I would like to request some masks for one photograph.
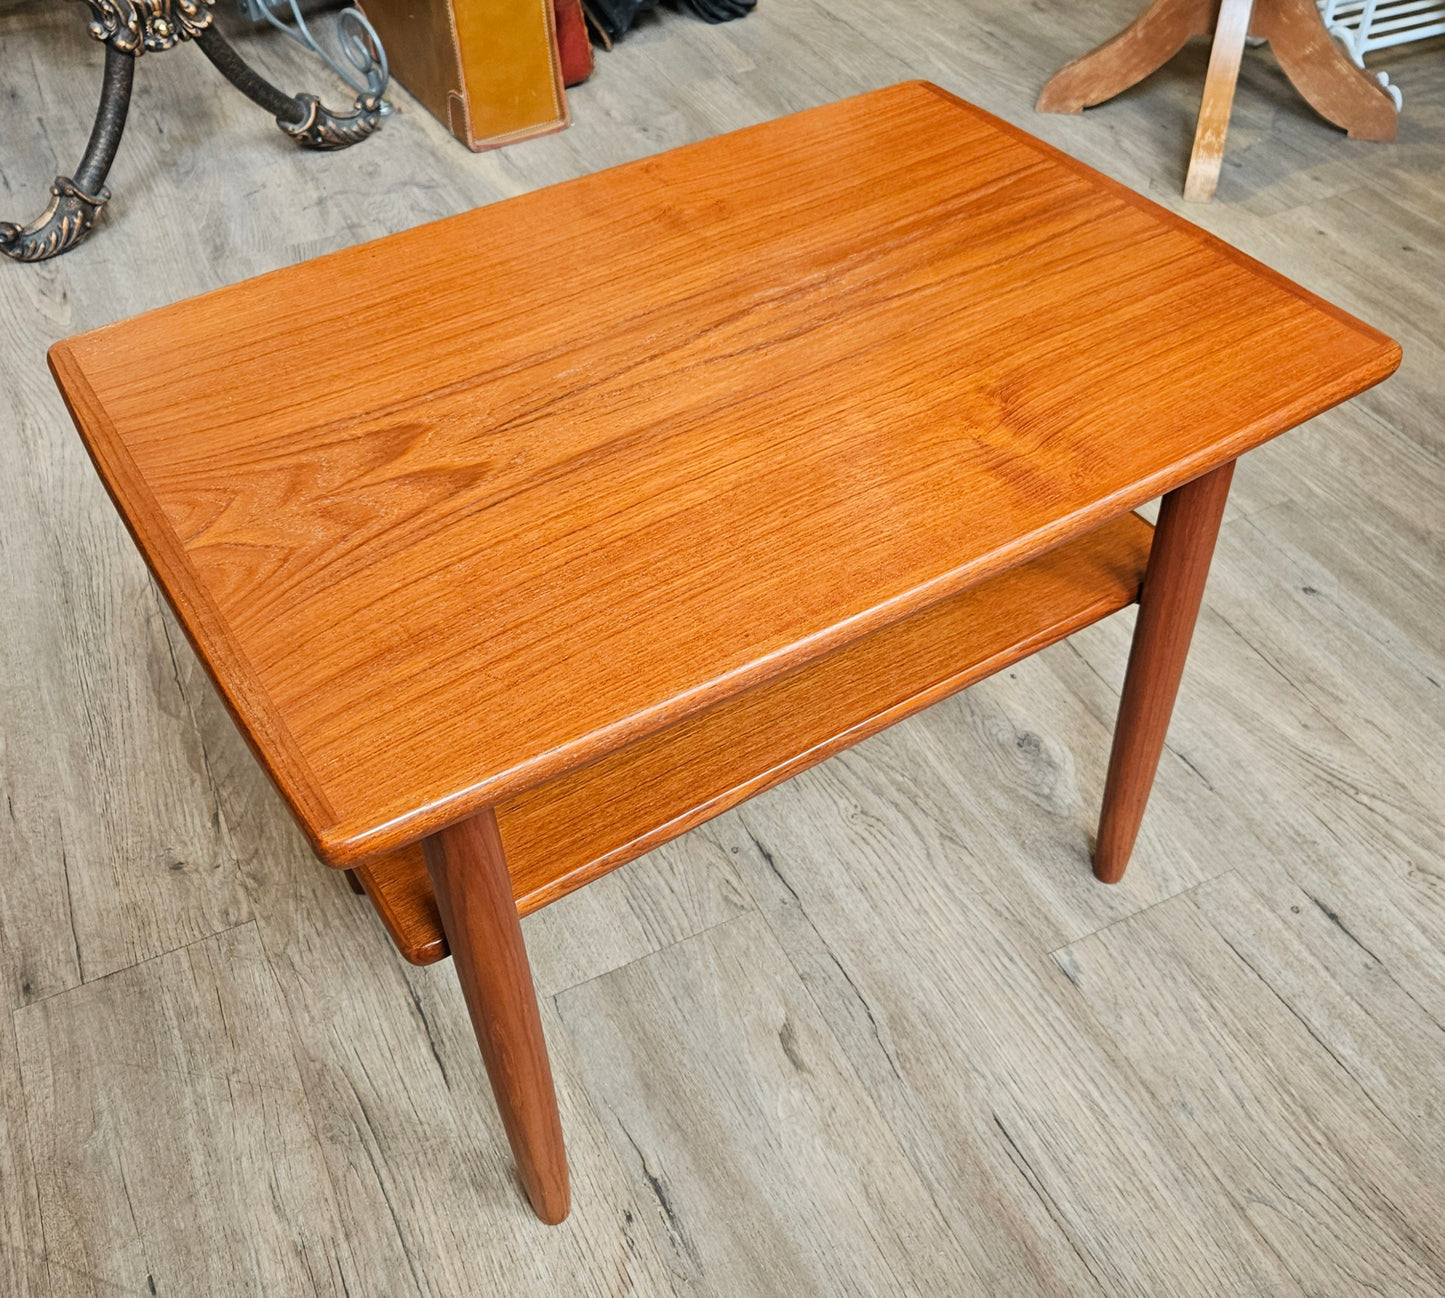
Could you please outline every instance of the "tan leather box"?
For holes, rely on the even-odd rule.
[[[363,0],[362,6],[385,47],[393,76],[475,152],[564,128],[569,121],[555,36],[553,0]]]

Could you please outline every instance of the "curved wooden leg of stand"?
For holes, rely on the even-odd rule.
[[[101,100],[86,150],[73,178],[57,177],[51,189],[51,202],[39,218],[24,226],[0,221],[0,254],[21,261],[38,261],[53,257],[78,244],[88,235],[110,195],[103,183],[116,156],[127,117],[134,75],[134,56],[107,45]]]
[[[426,864],[452,956],[503,1122],[528,1196],[537,1215],[548,1224],[560,1223],[569,1214],[570,1196],[566,1156],[550,1067],[516,904],[494,813],[488,809],[425,840]]]
[[[1163,500],[1149,558],[1113,742],[1094,857],[1094,872],[1102,882],[1117,883],[1123,876],[1139,830],[1159,760],[1195,624],[1234,467],[1231,462],[1169,493]]]
[[[316,96],[308,94],[287,95],[253,70],[212,24],[195,37],[196,44],[222,75],[251,100],[274,115],[281,129],[304,147],[322,150],[334,150],[348,147],[368,137],[379,127],[382,114],[382,102],[378,96],[369,94],[358,95],[350,114],[337,114],[326,108]]]
[[[1155,0],[1132,24],[1109,40],[1062,67],[1044,87],[1035,106],[1041,112],[1074,113],[1107,100],[1135,84],[1167,62],[1193,36],[1212,32],[1219,0]]]
[[[1327,31],[1313,0],[1258,0],[1250,34],[1267,39],[1280,66],[1303,97],[1322,117],[1347,131],[1350,138],[1392,142],[1396,138],[1398,114],[1391,97],[1362,70],[1356,67]]]

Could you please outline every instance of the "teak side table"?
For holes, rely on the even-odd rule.
[[[1140,598],[1096,850],[1095,873],[1108,882],[1123,875],[1159,758],[1236,456],[1392,373],[1400,349],[1376,331],[1097,173],[929,84],[911,82],[490,206],[243,283],[56,344],[51,367],[103,480],[228,706],[322,861],[354,871],[404,955],[421,963],[452,954],[522,1178],[537,1215],[556,1223],[569,1211],[568,1169],[519,917],[858,740]],[[133,359],[184,349],[190,360],[161,387]],[[342,327],[355,342],[349,368],[306,365]],[[1130,511],[1163,494],[1157,532]]]

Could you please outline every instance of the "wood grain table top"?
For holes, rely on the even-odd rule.
[[[1389,375],[1400,356],[1390,339],[1085,166],[928,84],[909,83],[775,121],[460,215],[201,296],[55,345],[50,364],[103,479],[236,718],[324,860],[343,865],[398,846],[732,696],[1048,550],[1238,455]]]

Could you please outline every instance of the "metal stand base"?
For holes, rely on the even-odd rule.
[[[215,67],[243,94],[275,116],[281,129],[303,147],[330,150],[345,148],[371,135],[379,126],[384,107],[379,93],[359,94],[350,113],[333,113],[312,94],[286,95],[252,69],[212,24],[211,0],[84,0],[92,11],[91,34],[107,46],[100,105],[85,153],[73,177],[58,177],[51,188],[51,202],[40,216],[24,226],[0,221],[0,254],[18,261],[40,261],[63,253],[86,238],[110,196],[104,183],[119,147],[129,109],[136,59],[145,51],[163,51],[192,38]]]
[[[381,96],[367,93],[357,96],[350,114],[337,114],[324,107],[316,96],[307,93],[289,97],[250,68],[213,25],[196,37],[196,44],[222,75],[251,100],[275,116],[279,127],[304,147],[322,150],[334,150],[349,147],[373,133],[380,124],[382,109]]]
[[[51,187],[51,202],[39,218],[24,226],[0,221],[0,253],[17,260],[36,261],[55,256],[86,238],[110,195],[103,184],[118,149],[129,107],[134,73],[134,56],[108,44],[100,105],[87,147],[73,178],[59,176]]]

